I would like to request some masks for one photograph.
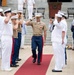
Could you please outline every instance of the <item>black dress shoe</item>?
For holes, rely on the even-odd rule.
[[[62,72],[62,70],[57,70],[53,69],[52,72]]]
[[[37,65],[41,65],[41,63],[39,62],[37,62]]]
[[[15,63],[17,64],[19,62],[16,61]]]
[[[20,61],[22,60],[18,58],[16,61]]]
[[[36,59],[32,59],[34,60],[31,62],[35,63],[36,61]]]
[[[15,65],[11,64],[10,67],[18,67],[20,65]]]

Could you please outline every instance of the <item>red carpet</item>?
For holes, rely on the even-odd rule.
[[[43,57],[41,65],[37,65],[37,63],[33,64],[32,61],[33,58],[31,57],[23,64],[15,74],[16,75],[46,75],[47,70],[48,68],[53,55],[43,55]]]

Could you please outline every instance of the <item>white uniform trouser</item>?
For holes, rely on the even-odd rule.
[[[22,35],[21,44],[21,48],[24,48],[25,36],[26,35]]]
[[[34,6],[28,6],[28,15],[29,19],[32,19],[33,7]]]
[[[23,10],[23,4],[18,4],[18,10],[24,11]]]
[[[12,48],[12,36],[3,36],[1,37],[2,49],[2,56],[1,69],[4,70],[11,68],[10,67],[10,60]]]
[[[63,67],[65,63],[65,50],[64,46],[60,43],[53,42],[52,44],[54,52],[55,62],[55,68],[53,69],[58,70],[62,70]]]

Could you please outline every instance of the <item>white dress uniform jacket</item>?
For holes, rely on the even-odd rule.
[[[64,19],[61,21],[63,26],[63,30],[61,31],[65,31],[65,35],[64,42],[65,46],[67,43],[67,23],[65,19]]]

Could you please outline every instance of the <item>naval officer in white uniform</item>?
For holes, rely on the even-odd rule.
[[[63,60],[65,57],[65,52],[64,47],[63,47],[65,42],[66,36],[66,32],[67,32],[65,27],[62,21],[62,15],[58,14],[57,14],[55,18],[54,24],[55,26],[53,31],[52,32],[51,39],[54,53],[55,61],[55,66],[53,70],[51,71],[54,72],[62,72],[63,64],[64,66],[63,61],[65,60]],[[65,32],[65,35],[62,33]],[[64,57],[64,58],[63,59],[63,57]]]
[[[35,1],[33,0],[27,0],[26,3],[27,1],[28,9],[28,15],[29,19],[32,19],[33,9],[35,5]]]
[[[10,67],[10,60],[12,48],[12,41],[13,29],[10,19],[11,13],[11,9],[8,9],[4,11],[5,17],[1,17],[0,15],[0,22],[3,28],[1,29],[3,29],[2,32],[1,40],[2,48],[2,58],[1,65],[1,69],[7,71],[11,71],[13,69],[11,68]]]
[[[63,49],[66,51],[64,51],[65,53],[65,57],[64,55],[63,53],[62,62],[63,62],[62,66],[64,67],[66,63],[67,65],[67,54],[66,50],[67,38],[67,23],[66,18],[67,20],[67,15],[65,14],[68,14],[62,11],[57,12],[61,15],[62,15],[62,20],[61,21],[64,27],[63,31],[62,32],[62,33],[64,37]]]

